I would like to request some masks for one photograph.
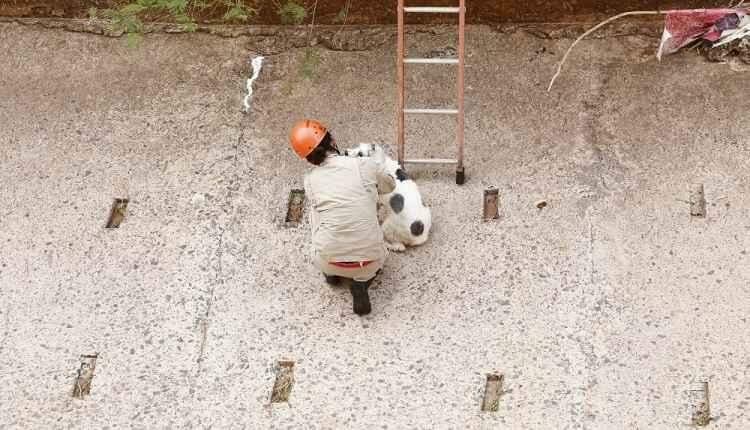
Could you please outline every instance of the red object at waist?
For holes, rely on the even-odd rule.
[[[344,268],[359,268],[364,267],[374,262],[375,261],[363,261],[361,262],[329,262],[329,264],[339,267]]]

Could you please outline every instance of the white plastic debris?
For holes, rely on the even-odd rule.
[[[251,109],[251,105],[253,90],[252,86],[254,82],[259,76],[264,58],[263,56],[257,56],[250,61],[253,71],[252,77],[247,80],[247,92],[248,92],[243,101],[244,107],[244,112],[249,113]]]
[[[741,17],[741,21],[736,29],[726,30],[722,33],[721,38],[711,47],[716,47],[732,42],[732,41],[748,37],[750,37],[750,15],[745,15]]]

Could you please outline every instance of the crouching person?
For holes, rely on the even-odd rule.
[[[341,155],[333,137],[321,123],[310,119],[295,124],[290,136],[291,146],[296,153],[314,166],[305,176],[305,192],[311,203],[312,242],[314,253],[313,259],[329,284],[337,285],[345,278],[352,280],[350,290],[353,297],[353,311],[360,316],[371,312],[368,288],[384,264],[387,254],[383,233],[378,221],[377,206],[379,194],[391,193],[395,186],[395,179],[385,171],[383,165],[372,158],[354,158]]]

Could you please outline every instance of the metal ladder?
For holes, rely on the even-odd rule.
[[[465,0],[459,0],[459,7],[408,7],[404,5],[405,0],[398,0],[398,40],[397,44],[398,56],[397,72],[398,76],[398,134],[397,138],[398,150],[398,160],[401,165],[410,164],[445,164],[456,165],[456,183],[460,185],[465,181],[463,160],[464,150],[464,64],[465,42],[464,34],[465,24]],[[429,13],[458,14],[458,47],[457,58],[405,58],[405,13]],[[456,138],[457,152],[456,159],[404,159],[405,114],[450,115],[455,115],[457,120],[457,134]],[[457,82],[457,108],[405,108],[405,89],[404,64],[451,65],[458,65]]]

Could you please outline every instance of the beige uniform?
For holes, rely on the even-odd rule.
[[[395,188],[395,179],[370,158],[359,158],[331,155],[319,166],[314,167],[305,177],[305,191],[311,203],[311,214],[313,257],[316,264],[324,274],[350,278],[359,281],[366,281],[372,278],[383,265],[387,254],[382,231],[377,218],[377,208],[378,194],[390,193]],[[356,268],[343,268],[329,264],[331,262],[362,262],[373,261],[370,265]]]

